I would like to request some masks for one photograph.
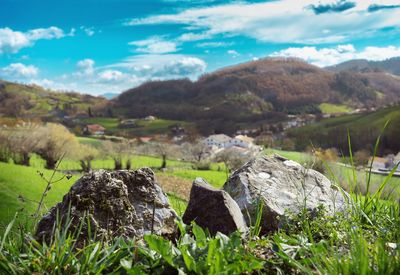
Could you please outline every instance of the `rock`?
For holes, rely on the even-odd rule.
[[[237,230],[243,231],[243,233],[247,231],[246,223],[238,205],[227,192],[213,188],[206,181],[201,178],[197,178],[193,183],[190,194],[190,198],[188,206],[183,216],[183,222],[188,224],[194,221],[203,228],[207,228],[212,235],[215,235],[218,231],[227,235]]]
[[[85,241],[88,237],[88,231],[95,239],[108,241],[117,236],[141,239],[145,234],[154,233],[171,239],[176,233],[175,219],[177,215],[170,207],[167,197],[155,180],[155,176],[152,170],[148,168],[143,168],[136,171],[128,171],[124,170],[112,172],[101,170],[86,174],[75,183],[64,197],[62,201],[54,207],[42,218],[37,227],[36,236],[38,240],[50,241],[53,235],[53,230],[58,214],[60,218],[62,227],[66,226],[69,217],[71,224],[68,230],[73,233],[82,223],[82,229],[77,242]],[[153,208],[154,210],[154,221],[153,218]]]
[[[276,155],[277,156],[269,156],[259,157],[247,163],[230,177],[223,187],[238,204],[245,218],[248,225],[255,223],[256,211],[260,198],[264,206],[262,214],[262,233],[266,233],[277,230],[281,224],[280,222],[286,220],[288,213],[298,214],[304,207],[310,211],[317,211],[319,206],[323,205],[328,214],[334,214],[335,211],[343,211],[346,207],[345,199],[341,192],[322,174],[314,170],[305,168],[298,163]]]

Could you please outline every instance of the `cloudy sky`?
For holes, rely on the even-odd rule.
[[[57,90],[72,90],[94,94],[117,93],[149,80],[187,77],[193,79],[206,72],[230,65],[269,56],[291,56],[298,57],[318,66],[328,66],[351,59],[382,60],[400,55],[400,0],[278,0],[274,1],[184,0],[72,0],[64,1],[0,0],[0,78],[25,83],[33,83]]]

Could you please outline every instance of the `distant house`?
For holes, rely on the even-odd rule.
[[[372,165],[372,169],[377,170],[387,170],[388,159],[380,157],[376,157],[373,159],[373,163],[371,163],[372,161],[372,156],[369,161],[369,165]]]
[[[209,147],[225,148],[238,147],[245,148],[249,148],[253,146],[253,141],[254,139],[245,135],[238,135],[233,138],[230,137],[224,134],[219,134],[215,135],[212,135],[208,137],[204,140],[205,144]]]
[[[400,152],[398,152],[398,154],[394,157],[396,158],[394,158],[396,163],[399,163],[400,161]]]
[[[387,169],[391,170],[395,167],[400,163],[400,151],[397,155],[391,154],[386,157],[387,161],[386,166]],[[400,171],[400,165],[399,165],[396,170],[399,171]]]
[[[217,135],[212,135],[206,138],[204,142],[208,147],[212,147],[214,146],[218,148],[228,148],[232,146],[231,142],[232,138],[224,134],[215,134]]]
[[[151,142],[150,141],[154,138],[152,137],[144,136],[146,137],[140,137],[138,138],[140,142],[145,143]]]
[[[127,120],[122,120],[119,125],[120,128],[132,128],[137,127],[137,125],[136,120],[132,119],[125,119]]]
[[[84,134],[95,135],[104,135],[106,129],[102,126],[98,124],[89,124],[84,127],[83,132]]]
[[[152,121],[156,120],[156,117],[154,116],[150,115],[146,117],[143,119],[147,121]]]
[[[246,135],[238,135],[234,137],[233,142],[234,146],[236,146],[244,148],[248,148],[252,146],[253,144],[254,138],[249,137]]]

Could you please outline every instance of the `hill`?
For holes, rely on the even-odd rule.
[[[396,75],[400,76],[400,57],[395,57],[386,60],[380,61],[369,61],[364,59],[352,60],[341,63],[333,66],[328,67],[326,68],[332,71],[341,71],[348,70],[346,71],[367,72],[385,72]]]
[[[389,103],[396,102],[400,99],[400,79],[380,72],[372,72],[367,75],[359,72],[346,71],[334,72],[314,66],[297,59],[267,58],[226,68],[203,76],[195,82],[186,79],[149,82],[125,92],[112,101],[112,108],[120,115],[130,117],[140,117],[151,115],[167,119],[196,121],[203,133],[207,128],[209,132],[222,132],[229,133],[234,131],[240,123],[251,123],[281,120],[288,114],[311,113],[317,113],[321,112],[320,104],[324,103],[345,106],[349,109],[368,107],[381,107]]]
[[[303,150],[312,144],[316,147],[329,148],[334,147],[339,149],[346,153],[348,152],[348,144],[347,131],[349,131],[351,138],[351,142],[353,151],[364,149],[372,151],[377,137],[378,137],[387,120],[391,121],[383,135],[380,147],[379,154],[396,153],[400,151],[400,106],[395,106],[368,113],[342,116],[334,118],[324,119],[317,123],[309,125],[299,128],[290,130],[288,135],[296,140],[296,145],[298,150]]]
[[[50,120],[61,119],[67,116],[75,116],[81,114],[88,115],[89,111],[93,115],[100,111],[104,111],[107,101],[105,98],[71,92],[57,92],[46,89],[36,85],[27,85],[14,83],[0,80],[0,117],[11,117],[29,119],[37,119]]]

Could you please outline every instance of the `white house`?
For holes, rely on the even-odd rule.
[[[212,135],[206,138],[205,140],[205,144],[210,147],[225,148],[229,148],[234,146],[244,148],[249,148],[253,146],[253,138],[243,135],[238,135],[233,138],[223,134],[218,134],[216,135]]]
[[[384,158],[378,157],[373,158],[372,169],[379,170],[386,170],[387,168],[387,164],[388,160]],[[369,161],[369,165],[371,165],[372,157],[371,157]]]
[[[217,135],[212,135],[206,138],[205,140],[205,144],[210,147],[212,147],[214,146],[218,148],[228,148],[232,146],[231,142],[232,138],[224,134],[215,134]]]
[[[245,135],[236,135],[232,141],[233,145],[236,146],[244,148],[250,148],[253,144],[254,139]]]

